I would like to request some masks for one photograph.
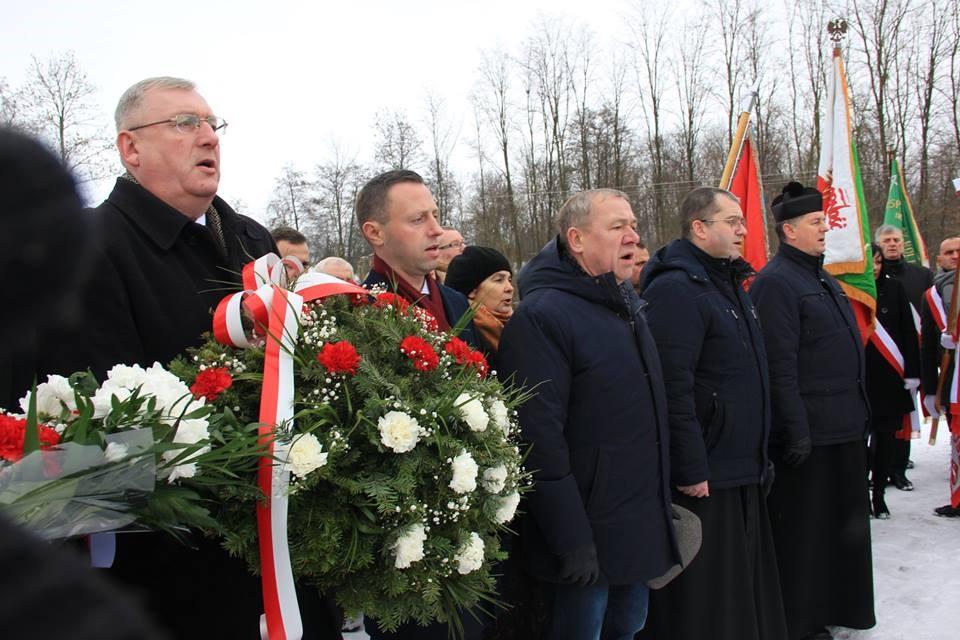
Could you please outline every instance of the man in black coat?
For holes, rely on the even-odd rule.
[[[469,302],[463,294],[440,283],[434,274],[440,255],[440,238],[444,231],[438,221],[438,208],[432,194],[420,175],[410,170],[391,170],[374,177],[363,186],[356,200],[355,213],[361,232],[374,251],[373,266],[362,285],[366,287],[378,286],[429,312],[436,320],[439,329],[445,331],[455,327],[469,308]],[[373,640],[445,640],[448,636],[448,625],[436,623],[425,628],[413,623],[402,625],[393,633],[380,630],[376,620],[366,619],[366,630]],[[476,640],[481,637],[483,624],[470,614],[465,613],[461,616],[467,640]],[[478,346],[474,326],[470,320],[459,333],[460,338],[474,346]]]
[[[874,274],[877,292],[876,328],[865,348],[866,384],[871,410],[871,440],[870,444],[872,479],[872,510],[875,518],[888,519],[890,515],[884,496],[888,478],[895,474],[897,443],[902,441],[894,436],[903,429],[904,418],[914,411],[916,391],[920,383],[920,360],[917,334],[910,303],[901,282],[883,272],[886,262],[880,245],[874,245]]]
[[[882,271],[884,275],[899,282],[905,291],[909,305],[911,305],[913,317],[919,317],[923,295],[933,284],[933,272],[925,266],[907,262],[904,257],[904,238],[902,229],[892,225],[884,224],[877,228],[874,237],[882,252]],[[909,461],[911,442],[909,438],[895,438],[893,444],[894,448],[890,462],[891,474],[890,480],[898,489],[908,491],[913,489],[912,483],[906,476]],[[918,325],[913,333],[920,331]]]
[[[105,202],[89,213],[100,232],[91,280],[81,293],[84,322],[79,331],[65,338],[65,344],[54,341],[40,359],[41,371],[63,373],[90,368],[100,380],[114,364],[164,364],[200,341],[203,333],[212,329],[212,310],[226,293],[239,288],[242,265],[276,248],[266,229],[251,219],[238,214],[216,195],[220,176],[220,138],[226,126],[187,79],[160,77],[140,81],[123,93],[116,110],[117,146],[125,172]],[[153,616],[178,638],[212,637],[259,638],[259,616],[263,608],[258,579],[250,574],[242,560],[232,558],[215,542],[197,535],[189,540],[194,550],[162,533],[118,534],[116,556],[110,575],[126,583],[132,592],[142,595]],[[329,637],[312,623],[318,607],[304,604],[319,598],[313,593],[303,593],[306,637]]]
[[[956,270],[960,259],[960,236],[950,236],[942,241],[937,259],[939,270],[934,279],[934,284],[924,295],[924,300],[921,306],[921,380],[925,407],[934,421],[939,420],[941,414],[945,416],[951,433],[951,445],[952,457],[950,491],[952,499],[949,503],[934,510],[937,515],[947,517],[960,517],[960,482],[956,470],[960,463],[960,423],[954,416],[960,412],[960,404],[956,401],[960,379],[956,374],[957,358],[956,341],[947,331]],[[946,372],[941,372],[942,358],[945,348],[949,355]],[[938,404],[937,393],[941,373],[945,376]]]
[[[743,288],[734,259],[739,257],[746,230],[744,217],[736,197],[721,188],[701,187],[688,194],[680,206],[681,238],[657,251],[646,276],[643,298],[648,303],[646,317],[660,354],[669,406],[672,500],[699,515],[703,533],[702,549],[688,568],[670,584],[651,595],[650,623],[644,637],[678,640],[785,640],[787,636],[775,554],[763,486],[774,479],[767,463],[767,443],[770,427],[770,394],[766,352],[756,310]]]
[[[526,467],[534,471],[534,490],[527,504],[520,535],[525,569],[541,583],[547,596],[550,622],[545,637],[557,640],[587,638],[629,638],[645,624],[648,595],[647,582],[678,562],[670,509],[667,407],[659,358],[630,282],[637,246],[636,220],[625,193],[603,189],[574,194],[558,213],[559,234],[519,274],[522,302],[502,334],[499,353],[502,379],[513,378],[535,394],[518,410],[523,439],[532,446]]]
[[[772,403],[771,457],[777,466],[777,477],[768,500],[790,638],[830,638],[826,624],[868,629],[875,625],[867,482],[867,435],[868,407],[865,388],[863,343],[849,301],[834,278],[822,269],[827,227],[820,192],[791,181],[771,204],[781,245],[777,254],[760,272],[749,290],[762,323],[768,357]]]

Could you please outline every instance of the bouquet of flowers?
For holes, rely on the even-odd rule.
[[[334,596],[347,613],[363,611],[390,631],[405,621],[446,621],[460,631],[460,611],[495,600],[492,565],[505,557],[498,538],[513,518],[529,477],[523,471],[514,408],[523,398],[520,391],[504,388],[490,373],[485,357],[451,334],[440,333],[431,314],[389,292],[374,291],[369,295],[339,295],[305,302],[296,341],[291,349],[295,382],[293,419],[277,425],[275,437],[286,444],[284,462],[291,472],[287,521],[289,555],[295,579]],[[241,423],[256,422],[264,376],[265,349],[263,340],[241,349],[211,339],[170,365],[177,377],[203,384],[207,405]],[[265,497],[251,476],[246,486],[222,485],[216,515],[226,548],[245,558],[254,572],[261,571],[256,510]]]
[[[21,398],[22,415],[0,413],[0,511],[46,538],[59,538],[108,531],[130,526],[179,534],[190,528],[217,529],[207,506],[215,487],[237,483],[256,467],[257,456],[263,455],[262,443],[258,443],[256,426],[240,425],[229,412],[216,412],[206,402],[207,389],[200,380],[191,387],[157,363],[150,367],[118,365],[112,368],[101,386],[90,373],[78,373],[67,377],[52,375]]]

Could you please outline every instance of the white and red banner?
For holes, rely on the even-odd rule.
[[[244,266],[242,276],[244,291],[226,296],[219,304],[214,316],[214,336],[220,343],[240,348],[246,348],[262,342],[265,350],[259,421],[259,436],[269,455],[261,457],[258,468],[258,485],[268,499],[258,505],[257,514],[262,586],[265,613],[261,620],[261,637],[265,640],[299,640],[303,633],[288,545],[287,526],[289,471],[286,461],[293,426],[295,381],[293,356],[300,330],[300,320],[304,303],[332,295],[368,293],[363,288],[324,274],[314,273],[301,274],[303,270],[299,260],[268,254]],[[297,276],[293,292],[287,289],[287,275]],[[249,336],[244,327],[244,316],[253,321],[253,330]]]

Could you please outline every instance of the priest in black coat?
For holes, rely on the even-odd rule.
[[[770,453],[778,472],[768,501],[790,640],[831,638],[827,624],[863,629],[875,626],[867,473],[866,437],[869,415],[864,379],[864,348],[851,305],[835,279],[822,269],[827,226],[820,192],[791,181],[771,204],[780,245],[777,255],[761,270],[750,289],[763,329],[769,364],[772,411]]]

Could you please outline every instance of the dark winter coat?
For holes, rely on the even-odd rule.
[[[766,449],[770,426],[769,382],[765,347],[754,305],[742,288],[730,260],[713,258],[685,239],[679,239],[658,250],[652,259],[643,294],[648,325],[657,345],[662,365],[669,406],[671,468],[672,484],[684,486],[709,480],[711,488],[725,488],[759,483],[766,470]]]
[[[877,319],[897,345],[904,360],[904,373],[902,377],[883,356],[871,340],[865,348],[867,393],[874,422],[878,418],[904,416],[915,409],[913,397],[904,387],[904,378],[919,379],[920,371],[919,342],[907,294],[899,281],[882,273],[876,281],[877,291]]]
[[[823,259],[811,256],[783,242],[778,252],[760,272],[749,290],[761,320],[768,356],[773,416],[770,446],[791,444],[810,436],[813,446],[831,445],[863,439],[867,431],[869,414],[865,385],[863,344],[850,303],[835,279],[822,269]]]
[[[213,309],[224,295],[239,288],[241,265],[276,248],[267,230],[253,220],[235,213],[222,199],[214,198],[213,205],[221,219],[226,253],[214,239],[212,228],[194,222],[132,181],[120,178],[106,201],[85,215],[91,215],[101,230],[93,275],[82,295],[84,323],[79,334],[68,338],[69,349],[52,344],[40,363],[46,371],[67,372],[89,368],[100,378],[116,363],[149,365],[156,361],[165,364],[200,341],[203,333],[211,330]],[[117,535],[116,561],[107,574],[144,602],[155,619],[177,637],[227,637],[256,638],[262,602],[258,578],[250,574],[242,560],[230,557],[215,541],[196,536],[184,544],[163,533]]]
[[[527,503],[520,536],[527,570],[540,580],[559,580],[559,556],[595,545],[603,581],[613,584],[639,583],[659,575],[676,562],[676,548],[668,516],[670,508],[667,405],[656,348],[641,311],[642,303],[628,286],[618,286],[611,272],[594,278],[581,270],[552,240],[519,274],[522,303],[504,330],[500,345],[501,380],[512,376],[535,394],[518,410],[523,439],[533,446],[525,467],[534,471],[534,491]]]
[[[444,285],[438,281],[437,284],[440,291],[445,313],[451,327],[457,324],[462,317],[470,308],[469,300],[460,292]],[[472,319],[459,334],[460,338],[475,348],[480,348],[480,343]],[[383,286],[390,289],[390,283],[381,273],[371,270],[362,284],[364,287]]]
[[[921,323],[921,380],[923,393],[927,396],[934,396],[936,393],[943,350],[940,343],[941,333],[947,328],[941,329],[934,318],[927,300],[923,300],[920,307]],[[945,322],[949,315],[955,271],[941,271],[936,274],[933,286],[941,298]],[[947,371],[941,395],[941,399],[944,406],[949,406],[949,397],[953,376],[952,365]]]
[[[923,294],[933,285],[934,275],[932,271],[926,267],[908,262],[902,257],[896,260],[882,259],[882,273],[900,282],[904,289],[909,303],[919,312],[921,306]]]
[[[243,264],[277,249],[267,230],[252,219],[237,214],[220,198],[213,199],[213,206],[220,215],[226,247],[225,255],[215,242],[212,228],[194,222],[131,180],[119,179],[107,200],[91,212],[101,230],[101,241],[94,275],[84,297],[86,322],[82,334],[68,352],[60,352],[48,365],[47,370],[69,371],[89,368],[100,378],[116,363],[149,365],[156,361],[166,364],[189,347],[199,343],[203,333],[212,330],[212,313],[219,301],[228,293],[240,287],[240,272]]]

